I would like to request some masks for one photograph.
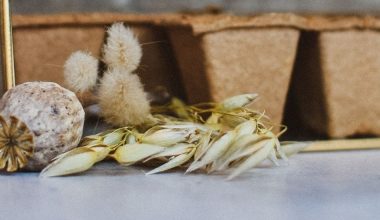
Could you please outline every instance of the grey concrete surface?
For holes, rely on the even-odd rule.
[[[184,175],[179,171],[145,177],[143,168],[124,168],[111,163],[100,164],[85,174],[76,176],[45,179],[38,178],[37,173],[21,173],[0,176],[0,219],[21,220],[40,220],[44,219],[65,220],[79,220],[84,219],[99,220],[132,219],[179,219],[183,220],[204,219],[212,220],[235,219],[334,219],[377,219],[380,214],[380,150],[375,151],[359,151],[328,153],[317,153],[299,154],[291,159],[289,165],[271,168],[265,164],[249,173],[231,181],[224,181],[225,175],[216,175],[208,176],[201,174]]]

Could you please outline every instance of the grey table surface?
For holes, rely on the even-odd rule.
[[[37,173],[22,173],[0,176],[0,219],[15,220],[39,220],[88,219],[95,220],[128,219],[264,219],[380,219],[380,150],[360,151],[325,153],[307,153],[294,156],[287,165],[272,168],[266,164],[232,181],[224,181],[225,175],[216,175],[208,176],[200,173],[184,175],[179,171],[145,177],[143,168],[124,168],[112,163],[99,164],[86,174],[61,178],[39,178]]]

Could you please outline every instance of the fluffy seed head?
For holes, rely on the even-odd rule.
[[[97,78],[98,70],[98,60],[92,56],[88,53],[81,51],[76,52],[72,53],[65,63],[64,68],[64,76],[66,85],[74,92],[83,92],[89,90],[95,86]]]
[[[103,54],[104,62],[111,68],[118,68],[123,69],[129,72],[133,72],[138,66],[140,62],[142,55],[142,51],[138,41],[131,30],[125,27],[123,23],[115,23],[107,30],[108,38],[106,43],[103,48]]]
[[[107,122],[117,126],[137,125],[142,123],[146,120],[150,113],[150,104],[147,98],[147,95],[143,89],[143,86],[138,76],[118,69],[110,69],[103,77],[98,91],[99,105],[101,109],[101,113]]]

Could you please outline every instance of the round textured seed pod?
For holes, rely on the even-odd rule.
[[[77,146],[82,136],[84,121],[84,112],[83,107],[74,93],[62,87],[55,83],[49,82],[28,82],[19,85],[7,91],[0,102],[0,114],[5,117],[9,117],[13,116],[24,122],[31,132],[33,136],[34,152],[27,164],[25,169],[33,171],[38,171],[44,168],[56,156]]]

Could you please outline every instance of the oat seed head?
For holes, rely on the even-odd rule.
[[[107,41],[103,48],[103,58],[105,63],[111,68],[118,68],[123,69],[129,72],[133,72],[138,66],[140,62],[142,55],[142,50],[140,45],[137,39],[129,28],[125,27],[123,23],[114,23],[107,31],[108,36]]]
[[[138,75],[134,74],[118,69],[110,69],[105,74],[101,81],[98,92],[99,105],[101,109],[101,113],[107,122],[117,126],[137,125],[142,123],[146,120],[150,113],[150,104]]]
[[[68,87],[75,92],[83,92],[92,89],[96,84],[97,77],[98,73],[98,60],[89,53],[81,51],[78,51],[71,54],[70,56],[66,61],[64,67],[64,74],[65,82]]]

